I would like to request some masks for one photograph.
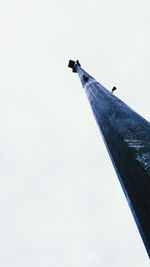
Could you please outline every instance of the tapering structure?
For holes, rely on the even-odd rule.
[[[104,140],[106,146],[115,169],[128,202],[147,251],[150,258],[150,124],[143,118],[135,112],[128,106],[105,88],[86,72],[81,67],[78,60],[77,62],[70,60],[68,67],[72,68],[73,72],[77,72],[80,78],[82,85],[85,90],[93,111],[95,118],[103,136]],[[112,91],[116,89],[115,86]]]

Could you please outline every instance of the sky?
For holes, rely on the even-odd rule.
[[[111,90],[113,86],[117,87],[116,95],[149,121],[150,77],[149,73],[150,59],[150,32],[149,28],[150,20],[149,12],[150,4],[149,0],[113,0],[85,0],[57,0],[53,1],[47,0],[0,0],[0,7],[0,141],[0,267],[7,267],[101,267],[142,267],[149,267],[149,259],[124,195],[100,134],[86,96],[77,75],[72,73],[67,67],[69,59],[79,59],[84,69],[106,87]]]

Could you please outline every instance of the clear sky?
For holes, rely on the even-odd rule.
[[[149,267],[149,260],[134,221],[103,142],[86,97],[77,75],[72,73],[67,67],[69,59],[79,59],[84,69],[110,90],[115,85],[118,89],[115,94],[149,121],[150,77],[149,73],[150,63],[150,18],[149,14],[150,4],[149,0],[96,0],[90,1],[86,0],[28,0],[24,1],[16,0],[0,0],[0,7],[0,177],[0,267],[7,267],[110,267]]]

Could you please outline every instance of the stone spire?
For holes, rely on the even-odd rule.
[[[68,67],[72,68],[73,72],[77,72],[80,78],[82,85],[85,90],[90,103],[95,118],[104,140],[105,144],[118,177],[137,225],[147,251],[150,258],[150,123],[147,121],[109,91],[85,71],[81,67],[79,61],[69,61]]]

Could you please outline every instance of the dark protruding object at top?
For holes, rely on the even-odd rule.
[[[111,92],[113,93],[117,88],[115,86],[113,87]]]
[[[76,67],[79,66],[81,66],[79,62],[79,60],[75,61],[71,60],[69,60],[68,66],[70,69],[71,67],[73,72],[77,72],[77,71]]]

